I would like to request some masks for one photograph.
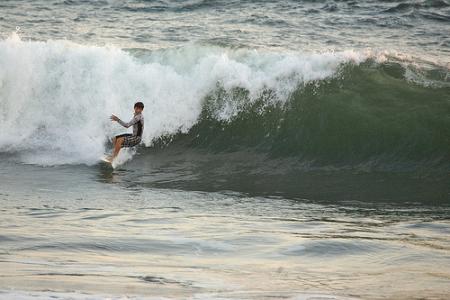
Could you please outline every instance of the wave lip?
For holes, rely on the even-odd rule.
[[[261,94],[259,98],[251,99],[245,89],[236,89],[231,92],[219,89],[207,98],[199,122],[192,127],[188,134],[183,133],[171,138],[170,143],[184,147],[200,149],[215,153],[219,152],[250,151],[266,155],[273,159],[294,159],[311,170],[329,168],[340,170],[359,169],[385,171],[408,172],[420,170],[446,172],[450,169],[450,157],[448,153],[450,125],[447,113],[450,109],[448,98],[450,91],[448,69],[436,66],[426,71],[391,59],[380,63],[370,59],[359,64],[343,63],[333,75],[324,79],[300,84],[288,97],[288,101],[282,102],[273,101],[274,95],[269,91]],[[224,111],[228,112],[237,103],[238,109],[223,116]],[[166,140],[162,139],[159,144],[164,145]]]
[[[109,113],[115,113],[125,119],[131,116],[132,105],[136,99],[142,99],[146,105],[146,130],[143,137],[146,145],[150,146],[155,138],[179,133],[187,133],[200,119],[206,97],[218,89],[230,92],[237,88],[244,89],[250,102],[255,101],[269,89],[274,96],[268,100],[282,103],[288,101],[289,96],[299,85],[333,76],[341,64],[346,62],[359,63],[366,59],[366,54],[352,51],[315,54],[275,53],[247,50],[233,50],[216,47],[196,46],[152,52],[138,58],[125,51],[112,47],[84,46],[65,41],[51,41],[43,42],[23,41],[15,34],[0,43],[0,97],[1,101],[0,112],[0,152],[19,152],[24,162],[48,165],[66,163],[94,163],[104,151],[106,137],[122,131],[109,123],[108,119]],[[239,110],[239,104],[230,103],[215,113],[220,120],[231,119]]]
[[[267,52],[245,49],[232,49],[200,45],[154,51],[123,50],[112,47],[84,46],[65,41],[34,42],[21,40],[16,34],[0,42],[0,152],[17,153],[22,162],[44,165],[71,164],[94,164],[105,150],[108,138],[124,130],[107,119],[112,112],[124,119],[131,117],[133,103],[138,99],[145,103],[146,128],[143,138],[146,147],[165,145],[168,141],[195,149],[207,149],[216,152],[224,152],[249,150],[275,157],[293,157],[304,162],[346,167],[358,165],[385,166],[400,166],[416,169],[420,166],[447,167],[449,160],[447,150],[450,125],[446,113],[449,109],[450,72],[448,67],[422,61],[400,54],[349,51],[302,54],[289,52]]]

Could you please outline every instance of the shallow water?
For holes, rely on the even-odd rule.
[[[19,297],[26,299],[53,297],[72,299],[67,292],[82,291],[94,298],[121,296],[211,299],[263,299],[268,298],[316,299],[317,295],[334,299],[340,296],[368,299],[388,298],[409,299],[417,296],[443,298],[449,293],[448,266],[450,262],[450,229],[448,205],[429,205],[417,203],[367,203],[352,201],[335,202],[248,195],[235,192],[209,192],[153,188],[132,179],[138,171],[126,164],[112,172],[101,166],[83,167],[45,167],[3,163],[0,175],[1,201],[1,278],[2,298]],[[24,291],[53,291],[41,294]],[[76,294],[82,299],[88,295]]]

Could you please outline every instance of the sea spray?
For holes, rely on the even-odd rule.
[[[367,58],[367,54],[350,51],[334,53],[310,54],[278,53],[262,53],[250,50],[233,50],[216,47],[194,46],[166,51],[160,62],[161,53],[148,53],[147,59],[139,59],[127,52],[111,46],[105,47],[79,45],[68,41],[22,41],[16,33],[0,43],[0,152],[19,152],[25,162],[47,165],[69,163],[95,163],[105,150],[105,142],[111,136],[124,130],[118,126],[109,122],[108,117],[112,112],[124,119],[131,118],[133,102],[140,100],[145,103],[146,128],[143,138],[145,145],[149,146],[155,138],[187,132],[198,122],[204,108],[205,99],[219,87],[228,93],[237,88],[245,89],[248,103],[256,102],[264,91],[271,91],[272,96],[267,101],[285,103],[299,85],[332,77],[343,63],[349,62],[358,64]],[[227,101],[227,105],[219,105],[215,115],[222,120],[229,120],[241,111],[242,106]],[[189,65],[182,61],[185,56],[189,58]]]

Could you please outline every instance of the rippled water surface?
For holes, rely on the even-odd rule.
[[[425,297],[445,298],[449,291],[448,266],[450,262],[449,206],[429,206],[418,203],[401,204],[340,202],[329,203],[307,199],[288,199],[277,197],[261,197],[229,192],[201,192],[150,188],[125,179],[135,171],[126,167],[111,172],[100,167],[65,167],[47,168],[31,166],[2,165],[1,180],[0,263],[2,267],[1,284],[3,289],[54,291],[50,294],[3,291],[2,298],[15,296],[30,299],[37,297],[84,297],[65,293],[80,290],[100,299],[106,295],[125,295],[140,297],[243,299],[296,298],[316,299],[314,295],[333,298],[352,297],[368,299],[385,298],[409,299],[419,294]]]
[[[0,21],[4,34],[14,30],[16,26],[20,26],[25,35],[33,39],[57,39],[65,38],[76,42],[111,43],[124,47],[147,48],[157,48],[184,44],[188,42],[197,41],[242,47],[256,47],[301,50],[346,49],[353,47],[363,48],[367,47],[383,49],[388,45],[391,50],[398,50],[438,58],[449,57],[450,42],[448,34],[450,27],[450,6],[448,1],[440,0],[418,1],[220,1],[138,1],[134,0],[118,1],[26,1],[16,0],[2,3],[1,7],[3,12]]]

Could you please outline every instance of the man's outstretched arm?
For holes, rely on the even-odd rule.
[[[116,121],[123,126],[127,128],[128,128],[133,125],[137,123],[140,120],[136,117],[134,117],[128,122],[127,123],[123,121],[116,116],[115,115],[111,115],[110,119],[114,121]]]

